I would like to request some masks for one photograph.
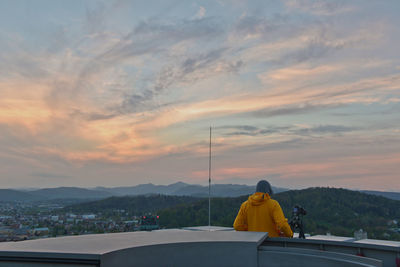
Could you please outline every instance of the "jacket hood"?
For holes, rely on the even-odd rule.
[[[268,193],[257,192],[250,196],[249,195],[248,201],[249,201],[251,205],[256,206],[263,204],[263,203],[271,198]]]

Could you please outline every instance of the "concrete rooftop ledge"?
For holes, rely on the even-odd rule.
[[[287,260],[286,265],[281,262],[280,264],[284,266],[296,265],[299,266],[317,266],[319,265],[330,266],[389,266],[398,267],[400,262],[400,242],[392,241],[366,239],[358,240],[354,238],[327,235],[315,235],[306,239],[290,238],[266,238],[259,248],[261,257],[268,257],[270,261],[274,257],[279,257]],[[307,262],[314,262],[316,265],[308,265]]]
[[[352,238],[333,236],[312,236],[305,240],[294,238],[268,238],[268,233],[254,232],[237,232],[231,228],[202,226],[179,229],[158,230],[149,232],[134,232],[73,236],[14,242],[0,243],[0,266],[14,267],[73,267],[103,267],[160,266],[306,266],[395,266],[400,252],[400,242],[364,239],[356,241]]]
[[[345,247],[363,248],[376,249],[396,252],[400,253],[400,242],[383,240],[367,239],[356,240],[355,238],[337,236],[325,235],[315,235],[317,236],[312,236],[305,239],[291,238],[267,238],[262,245],[266,245],[278,243],[286,246],[306,244],[310,246],[314,245],[323,246],[335,246],[339,245]]]
[[[221,231],[202,231],[198,230],[194,231],[177,229],[161,230],[147,232],[133,232],[71,236],[22,241],[20,242],[8,242],[0,243],[0,256],[6,251],[21,252],[48,252],[63,253],[86,254],[103,254],[122,249],[156,245],[176,243],[211,242],[250,242],[258,245],[266,238],[266,233],[251,232]]]
[[[18,242],[12,242],[0,243],[0,262],[0,266],[10,266],[1,264],[3,262],[29,262],[33,259],[39,262],[42,258],[47,262],[68,264],[73,259],[75,266],[99,266],[103,267],[114,266],[157,266],[161,265],[182,266],[188,264],[192,266],[227,266],[225,262],[234,262],[233,266],[257,266],[257,247],[267,238],[267,233],[230,231],[230,229],[201,227],[197,229],[188,230],[180,229],[160,230],[148,232],[135,232],[73,236],[33,240]],[[19,266],[34,266],[28,264]]]

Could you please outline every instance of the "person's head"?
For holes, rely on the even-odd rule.
[[[256,188],[256,192],[267,193],[270,195],[274,194],[273,193],[271,186],[266,180],[260,180],[257,184]]]

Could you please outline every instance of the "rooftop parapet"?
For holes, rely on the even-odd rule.
[[[291,252],[288,254],[302,255],[297,257],[296,266],[310,266],[299,260],[304,257],[308,262],[311,258],[315,263],[319,257],[324,257],[328,258],[330,262],[334,262],[330,265],[325,262],[325,266],[347,266],[348,262],[352,262],[350,266],[386,266],[400,267],[400,242],[368,239],[356,240],[355,238],[326,235],[316,235],[305,239],[291,238],[267,238],[258,249],[261,251],[280,251],[282,257],[284,252]],[[363,265],[354,265],[356,259],[360,260],[367,259],[372,259],[368,264],[364,262]],[[346,263],[335,264],[341,259]],[[281,258],[290,260],[290,255]],[[337,253],[336,256],[331,253]]]
[[[137,232],[91,235],[61,237],[0,244],[0,266],[9,266],[10,262],[18,262],[22,266],[42,266],[46,263],[65,264],[61,266],[99,266],[103,267],[126,266],[257,266],[257,248],[266,237],[266,233],[249,232],[193,230],[172,229],[147,232]]]
[[[268,238],[267,233],[255,232],[235,232],[232,228],[203,226],[178,229],[159,230],[148,232],[136,232],[73,236],[14,242],[0,243],[0,266],[32,266],[36,267],[43,266],[66,267],[84,267],[93,266],[104,267],[117,266],[122,267],[141,266],[309,266],[396,266],[400,251],[400,242],[373,240],[368,239],[356,241],[352,238],[332,236],[312,236],[307,239],[290,238]]]

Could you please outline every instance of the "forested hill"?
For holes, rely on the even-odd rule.
[[[392,200],[386,198],[343,189],[325,188],[308,188],[310,189],[288,191],[277,194],[273,196],[281,205],[286,217],[290,220],[292,209],[295,205],[300,205],[307,210],[307,214],[304,218],[305,232],[312,234],[325,234],[329,232],[334,235],[353,236],[355,230],[362,229],[368,232],[369,238],[400,240],[400,234],[389,229],[400,227],[389,223],[395,219],[400,222],[400,201]],[[160,224],[165,227],[178,227],[200,225],[208,225],[208,200],[202,200],[200,201],[182,206],[165,209],[159,212],[160,218]],[[213,225],[223,226],[227,226],[231,227],[242,202],[246,200],[247,196],[236,198],[218,198],[212,199],[212,203],[211,220]]]
[[[400,201],[392,200],[382,197],[344,189],[326,188],[308,188],[310,189],[286,191],[272,196],[279,202],[287,218],[290,220],[292,208],[296,205],[300,205],[307,210],[307,214],[304,218],[306,232],[312,234],[325,234],[329,232],[334,235],[353,236],[354,231],[361,228],[368,232],[369,238],[400,240],[400,234],[389,229],[400,227],[389,223],[394,220],[400,221]],[[154,195],[152,196],[122,197],[114,197],[99,201],[71,206],[65,209],[75,212],[94,212],[121,209],[127,210],[132,214],[139,215],[146,212],[157,212],[160,217],[160,226],[168,228],[204,225],[208,225],[208,199],[203,199],[188,197]],[[232,198],[213,198],[211,204],[211,221],[213,225],[231,227],[242,202],[247,200],[248,196]]]
[[[128,213],[134,215],[141,215],[147,213],[155,213],[163,209],[170,207],[177,206],[181,204],[187,204],[201,200],[198,198],[183,196],[150,195],[141,195],[139,196],[112,197],[96,201],[87,202],[68,206],[63,209],[64,211],[78,213],[110,213],[117,210],[124,210]]]
[[[393,220],[399,221],[400,217],[400,201],[393,200],[382,197],[344,189],[324,188],[308,188],[310,189],[291,191],[278,194],[275,197],[280,203],[285,212],[286,216],[291,216],[291,209],[294,205],[299,204],[307,210],[307,214],[304,218],[307,232],[324,234],[328,232],[335,235],[353,236],[354,231],[361,228],[367,231],[370,238],[387,239],[387,238],[400,240],[400,234],[394,232],[388,229],[398,227],[395,225],[390,225]]]

